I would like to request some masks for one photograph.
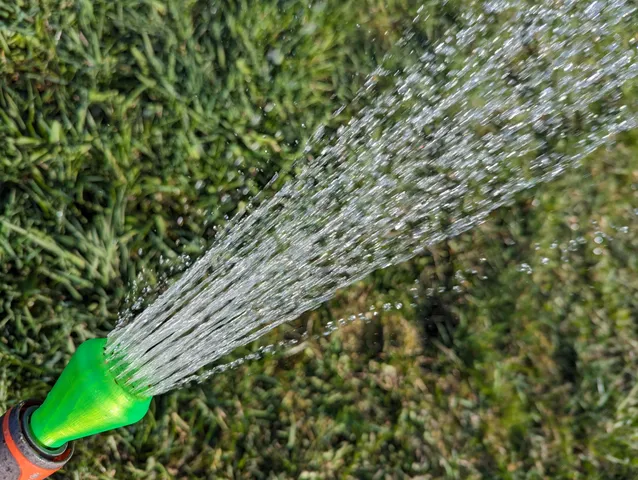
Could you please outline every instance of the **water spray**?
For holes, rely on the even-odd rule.
[[[103,432],[135,423],[142,419],[149,409],[151,398],[133,395],[119,384],[107,366],[105,353],[106,339],[93,339],[81,344],[43,403],[31,401],[23,402],[12,408],[0,418],[0,480],[40,480],[48,477],[63,467],[73,455],[73,441]]]

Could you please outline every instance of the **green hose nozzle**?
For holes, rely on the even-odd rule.
[[[57,448],[70,441],[135,423],[142,419],[148,411],[151,401],[150,397],[142,398],[131,395],[119,385],[107,367],[104,352],[107,339],[92,339],[81,344],[42,405],[31,416],[31,428],[38,441],[49,448]]]

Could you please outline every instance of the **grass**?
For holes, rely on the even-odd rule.
[[[324,322],[364,312],[372,321],[353,322],[336,333],[218,375],[206,383],[157,398],[147,419],[138,425],[80,442],[73,462],[56,479],[204,478],[629,479],[638,476],[638,348],[638,255],[638,138],[634,132],[621,137],[614,148],[594,154],[581,168],[521,196],[513,206],[499,210],[480,228],[440,245],[414,261],[376,273],[265,341],[320,331]],[[274,173],[289,170],[317,125],[338,126],[348,118],[348,109],[335,118],[331,114],[351,99],[364,79],[399,37],[418,5],[407,0],[260,1],[155,1],[22,0],[0,3],[0,411],[25,398],[43,398],[79,342],[109,332],[127,295],[139,285],[160,283],[180,255],[197,255],[231,214],[264,186]],[[426,1],[431,17],[423,41],[435,38],[463,4]]]

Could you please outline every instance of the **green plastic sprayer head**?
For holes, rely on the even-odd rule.
[[[143,418],[149,409],[151,398],[141,398],[131,395],[119,385],[107,367],[104,352],[107,339],[93,339],[85,342],[79,347],[41,407],[34,412],[31,418],[31,428],[38,441],[50,448],[57,448],[70,441],[135,423]]]

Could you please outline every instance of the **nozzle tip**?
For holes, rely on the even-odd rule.
[[[70,441],[96,434],[135,423],[142,419],[149,410],[151,397],[142,398],[132,395],[119,385],[108,369],[104,352],[107,339],[92,339],[80,345],[41,407],[34,412],[31,418],[31,426],[33,433],[40,442],[50,448],[56,448]]]

